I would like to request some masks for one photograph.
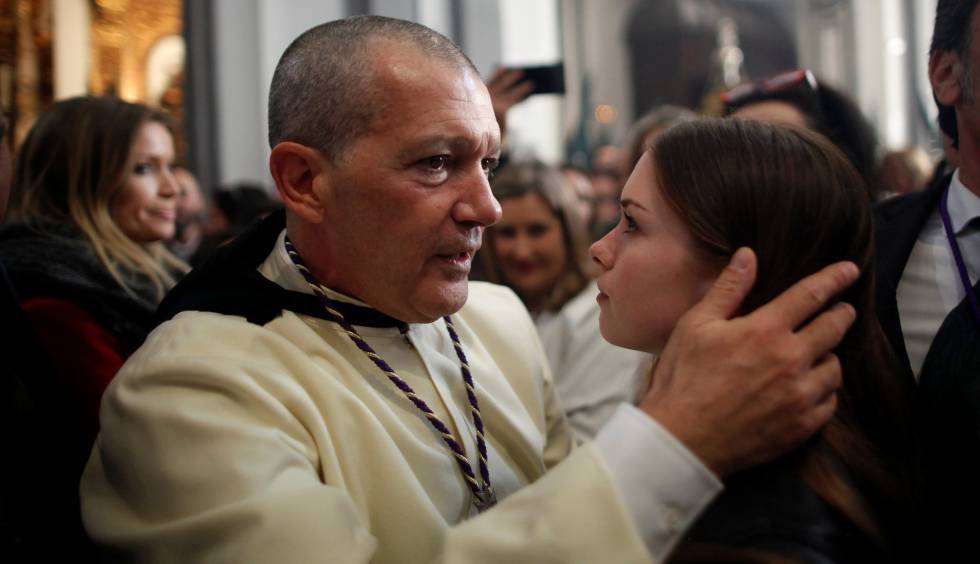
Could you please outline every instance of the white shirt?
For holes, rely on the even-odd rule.
[[[934,337],[946,317],[966,296],[945,232],[941,217],[937,208],[927,219],[915,242],[897,289],[896,297],[901,325],[911,367],[917,380]],[[968,224],[973,218],[980,217],[980,198],[961,183],[958,169],[952,178],[948,195],[948,209],[952,226],[972,284],[976,283],[980,274],[980,229]]]
[[[597,284],[594,280],[556,312],[542,312],[534,319],[551,368],[559,398],[576,436],[591,440],[622,403],[635,404],[638,392],[645,381],[652,364],[652,355],[619,347],[609,343],[602,337],[599,326],[599,308],[596,298],[598,294]]]

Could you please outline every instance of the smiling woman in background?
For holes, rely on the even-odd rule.
[[[517,293],[533,316],[554,376],[557,392],[573,429],[581,439],[591,438],[621,402],[634,402],[650,364],[650,356],[611,345],[600,336],[598,322],[597,289],[594,282],[596,271],[588,256],[589,233],[579,210],[578,199],[573,187],[566,184],[559,170],[539,162],[510,163],[492,180],[492,189],[502,208],[501,221],[486,230],[483,255],[486,274],[491,281],[507,285]]]
[[[0,253],[22,306],[46,350],[56,378],[52,391],[64,395],[73,412],[62,414],[82,439],[78,447],[82,465],[98,429],[98,410],[102,393],[127,356],[145,340],[156,305],[186,267],[165,249],[162,242],[174,236],[178,187],[173,176],[174,144],[167,116],[147,107],[110,98],[82,97],[56,103],[40,116],[19,150],[14,176],[12,210],[16,222],[0,230]]]

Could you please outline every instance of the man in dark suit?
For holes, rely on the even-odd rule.
[[[885,201],[876,210],[878,309],[881,322],[904,368],[903,384],[918,385],[925,505],[922,521],[932,538],[925,540],[931,554],[938,550],[952,554],[976,553],[976,548],[967,547],[978,520],[959,517],[974,513],[980,504],[980,308],[976,307],[977,281],[980,271],[980,19],[977,0],[939,0],[929,63],[929,76],[940,113],[940,124],[959,149],[961,164],[952,174],[940,175],[925,191]]]

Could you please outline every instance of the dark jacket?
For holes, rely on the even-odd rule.
[[[87,240],[76,230],[62,225],[41,230],[13,224],[0,229],[0,340],[3,344],[4,361],[0,366],[4,428],[10,432],[3,469],[0,515],[0,560],[14,562],[55,561],[96,562],[96,551],[83,533],[79,511],[78,484],[98,429],[98,409],[102,392],[130,352],[142,342],[150,325],[154,305],[147,284],[136,284],[148,294],[140,298],[125,292],[100,263]]]
[[[676,563],[705,561],[689,555],[706,546],[723,547],[727,550],[751,550],[762,556],[767,555],[802,564],[821,564],[861,562],[884,562],[889,561],[871,540],[806,485],[799,476],[790,458],[744,471],[727,479],[724,491],[707,509],[688,533],[672,559]]]
[[[150,328],[156,304],[149,278],[131,275],[128,281],[134,292],[124,290],[98,259],[90,243],[78,230],[69,226],[46,225],[39,229],[22,225],[9,225],[0,229],[0,255],[20,304],[46,349],[60,381],[60,389],[71,398],[77,415],[76,423],[85,428],[91,440],[80,446],[87,454],[98,428],[98,409],[102,393],[124,361],[143,341]]]
[[[79,230],[68,226],[50,225],[34,228],[21,224],[0,227],[0,257],[4,262],[12,283],[23,302],[38,298],[56,298],[80,305],[116,338],[124,349],[131,352],[141,344],[151,324],[157,301],[151,283],[146,277],[134,274],[127,276],[127,283],[136,293],[126,292],[99,261],[91,245]]]
[[[948,314],[934,338],[923,365],[916,394],[924,481],[923,494],[925,508],[921,520],[929,534],[924,543],[937,558],[979,554],[973,538],[979,526],[976,519],[962,519],[960,515],[971,515],[980,504],[980,330],[965,299]],[[903,372],[897,376],[911,382],[913,378],[902,334],[896,299],[896,291],[914,244],[925,222],[938,207],[939,201],[952,177],[947,175],[933,182],[925,191],[906,195],[882,202],[875,208],[876,268],[876,300],[880,321],[897,355]],[[973,290],[980,292],[980,283]]]
[[[58,374],[42,341],[21,305],[21,301],[0,258],[0,338],[4,359],[0,366],[0,414],[5,431],[5,462],[0,468],[0,562],[70,561],[83,563],[98,561],[95,549],[84,534],[81,523],[78,496],[78,483],[92,437],[91,430],[77,424],[75,400],[65,393]]]

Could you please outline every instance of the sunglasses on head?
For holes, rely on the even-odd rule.
[[[782,93],[799,92],[816,93],[818,86],[816,78],[809,69],[798,69],[785,72],[755,81],[748,81],[720,94],[722,102],[729,108],[741,106],[747,102],[763,99]]]

